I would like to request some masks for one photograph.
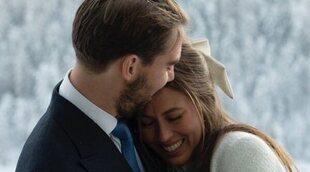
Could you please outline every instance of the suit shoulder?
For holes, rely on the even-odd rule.
[[[47,171],[51,171],[51,169],[63,166],[72,162],[76,162],[79,158],[78,157],[79,155],[70,139],[60,125],[46,112],[41,118],[35,127],[26,141],[23,148],[19,158],[17,166],[16,171],[27,171],[26,168],[30,171],[36,171],[40,170]]]

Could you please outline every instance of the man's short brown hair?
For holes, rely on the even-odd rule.
[[[95,72],[103,71],[110,63],[127,54],[135,54],[142,59],[144,64],[151,64],[155,56],[164,52],[167,48],[167,43],[174,31],[187,23],[187,19],[184,13],[174,0],[84,0],[77,12],[74,20],[73,27],[72,38],[77,58],[81,63],[89,69]]]

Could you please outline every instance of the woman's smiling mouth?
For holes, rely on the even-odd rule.
[[[162,148],[166,151],[170,153],[175,151],[179,148],[180,148],[183,143],[184,143],[184,139],[181,140],[174,144],[170,146],[162,146]]]

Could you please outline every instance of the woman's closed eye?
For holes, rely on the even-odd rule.
[[[168,114],[166,115],[166,119],[171,122],[175,122],[182,118],[182,113],[178,112],[179,113],[174,113]]]
[[[148,117],[142,117],[141,122],[142,127],[150,127],[154,124],[154,120]]]

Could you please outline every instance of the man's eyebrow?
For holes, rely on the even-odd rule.
[[[178,59],[176,60],[175,60],[168,62],[169,67],[170,65],[174,65],[178,63],[180,60]]]

